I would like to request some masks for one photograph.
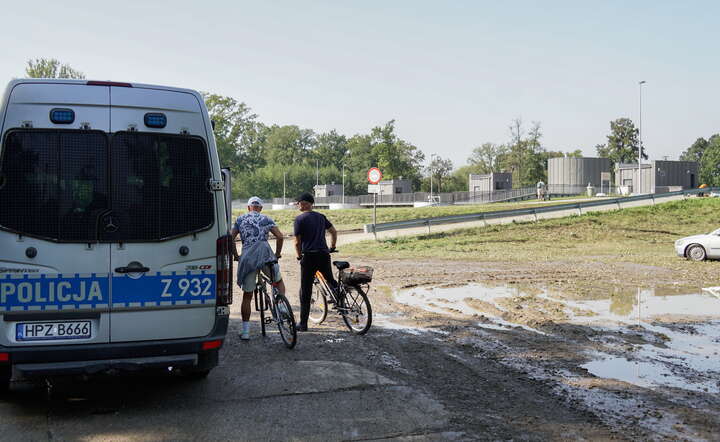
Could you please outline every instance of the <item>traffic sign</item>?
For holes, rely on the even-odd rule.
[[[367,175],[369,184],[377,184],[381,181],[382,177],[382,173],[381,172],[378,168],[374,167],[369,169]]]

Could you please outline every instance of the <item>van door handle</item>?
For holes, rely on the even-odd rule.
[[[119,267],[115,268],[115,272],[118,273],[144,273],[149,271],[150,269],[147,267],[131,267],[125,266],[127,267]]]

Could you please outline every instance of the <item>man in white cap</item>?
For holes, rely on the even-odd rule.
[[[239,234],[243,245],[241,256],[239,260],[237,274],[237,284],[243,288],[243,299],[241,307],[242,324],[241,339],[249,340],[249,322],[251,314],[251,303],[257,280],[257,271],[261,269],[268,276],[272,275],[273,284],[284,295],[285,288],[277,261],[281,256],[283,244],[283,235],[272,219],[260,213],[263,207],[263,202],[259,197],[254,196],[249,199],[247,204],[248,212],[238,217],[234,224],[231,232],[233,239],[233,255],[238,259],[238,255],[235,245],[235,239]],[[276,239],[276,249],[274,254],[267,240],[268,232],[272,233]]]

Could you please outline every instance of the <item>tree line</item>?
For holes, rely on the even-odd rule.
[[[373,128],[367,133],[346,136],[334,130],[321,133],[294,125],[264,124],[247,104],[230,97],[209,93],[202,93],[212,121],[221,165],[230,168],[236,178],[233,182],[233,195],[237,198],[258,195],[266,198],[286,195],[290,197],[300,192],[312,190],[315,184],[342,183],[344,178],[346,195],[365,194],[367,190],[366,172],[371,167],[379,167],[386,179],[403,178],[411,180],[414,189],[429,191],[432,183],[435,192],[468,191],[468,175],[501,172],[512,172],[514,187],[534,186],[539,181],[547,182],[547,164],[551,157],[582,157],[581,148],[568,153],[543,147],[541,123],[534,121],[527,127],[520,118],[513,119],[508,128],[508,142],[501,144],[486,142],[474,148],[465,165],[456,169],[449,159],[432,154],[427,165],[425,154],[416,146],[396,135],[394,119]],[[619,118],[611,122],[606,142],[595,146],[598,157],[610,158],[613,170],[616,163],[636,162],[640,145],[638,130],[630,118]],[[716,134],[707,139],[699,138],[681,155],[680,159],[700,162],[700,181],[712,185],[720,185],[720,135]],[[84,74],[57,60],[40,58],[28,61],[25,76],[33,78],[85,78]],[[641,156],[648,158],[644,148]]]

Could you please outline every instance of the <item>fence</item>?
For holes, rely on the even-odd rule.
[[[369,233],[417,227],[425,227],[429,229],[431,225],[438,225],[467,222],[526,215],[533,216],[537,219],[537,214],[577,209],[580,215],[583,208],[616,204],[621,209],[621,204],[634,201],[653,200],[666,197],[707,193],[720,189],[720,187],[700,189],[691,189],[659,194],[649,194],[618,198],[611,198],[591,201],[531,208],[497,211],[419,219],[365,225],[365,232]]]
[[[521,188],[488,192],[469,192],[465,191],[459,192],[435,193],[421,192],[390,194],[377,194],[377,205],[412,205],[417,202],[431,202],[445,204],[476,204],[497,202],[520,199],[534,198],[536,194],[536,187]],[[344,203],[368,206],[373,204],[373,194],[350,196],[335,195],[326,197],[315,197],[315,205],[324,205]],[[550,186],[549,195],[574,195],[586,193],[586,186]],[[271,199],[273,204],[285,204],[291,202],[290,198],[276,198]]]

